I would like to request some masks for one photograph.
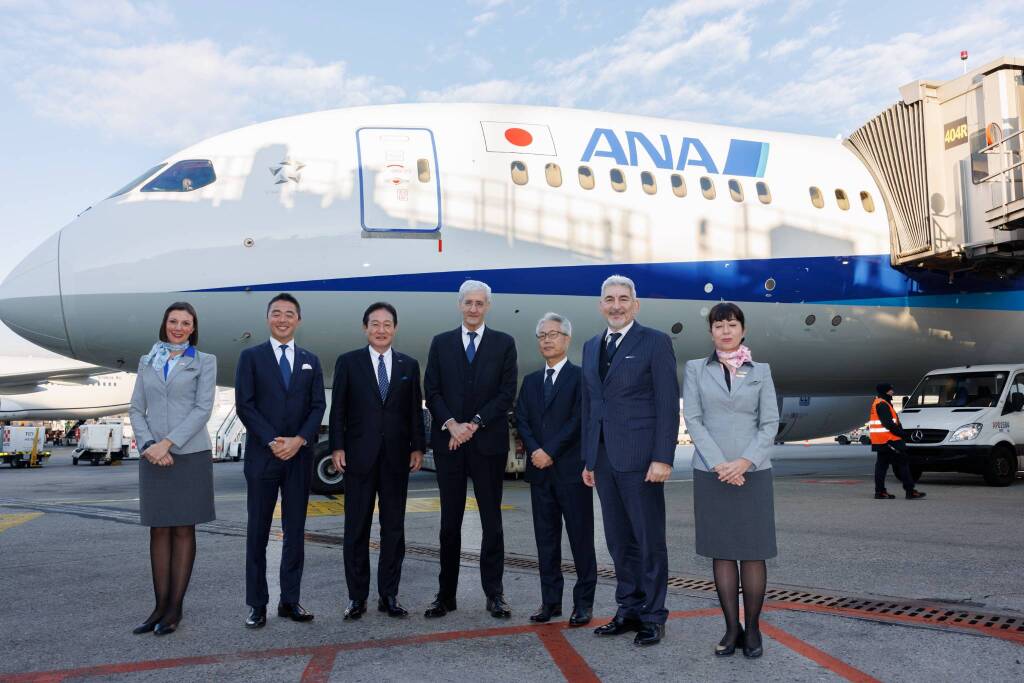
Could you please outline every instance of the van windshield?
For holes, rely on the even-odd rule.
[[[903,408],[946,408],[969,407],[990,407],[995,406],[1002,392],[1007,379],[1007,373],[1000,371],[986,372],[929,375],[924,378]]]

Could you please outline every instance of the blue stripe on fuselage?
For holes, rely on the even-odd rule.
[[[640,296],[648,299],[796,303],[899,307],[922,307],[1003,310],[1024,310],[1024,277],[997,279],[970,273],[956,274],[951,284],[945,274],[913,271],[913,277],[891,267],[888,254],[863,256],[790,258],[636,264],[549,266],[518,268],[466,270],[275,282],[191,290],[205,292],[250,291],[344,291],[455,292],[466,278],[486,281],[496,293],[561,296],[596,296],[604,279],[613,274],[625,275],[636,282]],[[774,280],[774,290],[766,289],[769,279]]]

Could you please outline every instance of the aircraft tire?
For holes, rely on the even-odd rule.
[[[311,492],[323,495],[338,494],[344,493],[344,474],[335,470],[331,459],[331,455],[328,444],[325,442],[317,446],[313,460],[313,469],[311,481]]]

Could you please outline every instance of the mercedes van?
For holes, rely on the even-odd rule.
[[[924,471],[954,471],[981,474],[988,485],[1009,486],[1024,467],[1024,364],[971,366],[934,370],[922,379],[911,396],[905,398],[900,417],[906,435],[911,471],[916,481]]]

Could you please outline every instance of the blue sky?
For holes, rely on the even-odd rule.
[[[1024,3],[996,1],[970,3],[785,0],[674,0],[619,2],[600,0],[450,0],[446,2],[249,2],[89,0],[0,0],[0,139],[6,162],[0,165],[1,278],[30,249],[86,208],[170,153],[210,135],[278,116],[363,104],[426,101],[492,101],[579,107],[832,136],[847,133],[899,98],[897,87],[918,78],[947,79],[960,73],[959,50],[968,49],[974,66],[1006,53],[1024,57]],[[1,347],[12,335],[0,335]]]

